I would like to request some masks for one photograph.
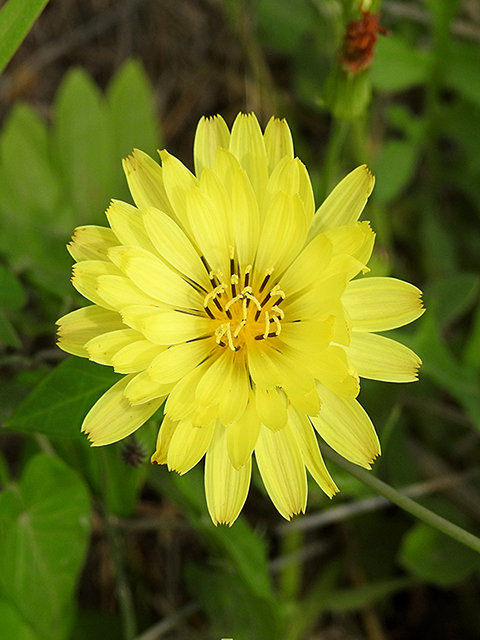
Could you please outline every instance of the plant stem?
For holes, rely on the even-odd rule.
[[[367,471],[347,461],[330,449],[325,446],[324,454],[333,462],[338,466],[348,472],[362,482],[370,487],[377,493],[383,496],[404,510],[408,512],[428,525],[444,533],[454,539],[480,553],[480,539],[467,531],[431,511],[377,478]]]
[[[318,195],[318,201],[321,202],[325,199],[337,177],[340,154],[350,123],[332,116],[330,135],[324,165],[323,174]]]
[[[137,635],[137,625],[135,609],[132,595],[125,569],[124,556],[122,545],[121,534],[118,529],[113,523],[113,517],[109,509],[107,501],[107,488],[106,457],[104,454],[103,459],[103,502],[102,506],[103,510],[105,529],[112,561],[115,569],[116,591],[122,622],[123,636],[124,640],[133,640]]]

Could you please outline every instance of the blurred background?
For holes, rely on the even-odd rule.
[[[120,162],[135,146],[154,156],[163,146],[192,168],[192,140],[199,117],[220,112],[230,126],[239,111],[255,111],[263,127],[273,114],[288,119],[299,155],[310,171],[318,205],[333,186],[356,165],[367,163],[376,176],[376,187],[364,213],[378,235],[370,273],[404,278],[424,290],[427,313],[411,327],[394,332],[424,360],[419,382],[405,386],[363,380],[360,399],[378,429],[384,452],[371,473],[468,531],[480,533],[480,1],[469,0],[51,0],[0,78],[0,638],[7,640],[248,640],[474,640],[480,637],[480,555],[374,495],[366,485],[326,460],[341,492],[330,502],[312,482],[306,515],[284,523],[255,477],[243,514],[231,529],[213,526],[207,514],[200,467],[181,478],[149,463],[161,413],[125,442],[92,450],[79,430],[84,415],[116,377],[108,368],[67,356],[55,347],[54,322],[59,316],[85,303],[69,283],[71,260],[65,248],[75,225],[107,223],[103,214],[112,197],[130,201]]]

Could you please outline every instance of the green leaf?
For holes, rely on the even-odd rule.
[[[239,576],[218,571],[207,570],[195,565],[188,565],[186,574],[187,582],[193,597],[199,600],[202,607],[206,612],[211,622],[214,637],[223,638],[234,638],[240,640],[250,638],[258,638],[264,640],[277,640],[279,636],[279,612],[274,600],[265,600],[254,596]]]
[[[50,164],[48,142],[48,131],[44,122],[31,107],[21,103],[13,106],[3,129],[0,142],[1,184],[2,190],[10,194],[9,201],[21,208],[15,211],[17,224],[22,227],[27,223],[31,224],[40,229],[45,222],[55,223],[55,209],[61,197],[61,188],[55,170]],[[40,220],[34,219],[40,215]]]
[[[480,276],[468,273],[456,273],[454,275],[436,280],[431,284],[425,292],[425,305],[429,313],[434,314],[440,327],[446,327],[454,321],[462,317],[472,306],[478,294],[480,282]]]
[[[192,525],[199,533],[214,553],[221,552],[223,556],[229,559],[230,563],[250,587],[253,593],[260,597],[268,599],[272,597],[272,589],[269,573],[266,547],[265,542],[258,533],[254,532],[241,515],[231,527],[223,526],[214,527],[206,513],[206,506],[203,482],[202,471],[198,466],[190,470],[188,474],[180,476],[174,473],[168,474],[165,468],[158,468],[155,464],[150,475],[150,483],[162,493],[181,505],[188,515]]]
[[[388,37],[380,38],[377,44],[374,62],[371,69],[371,77],[374,88],[387,92],[393,92],[404,91],[425,82],[429,73],[428,52],[423,51],[412,45],[402,38],[392,35]]]
[[[15,608],[21,619],[31,627],[42,640],[62,640],[67,637],[71,622],[73,593],[84,558],[88,542],[90,505],[87,491],[79,477],[60,460],[40,453],[29,461],[18,484],[10,487],[0,496],[0,591],[4,599]],[[11,638],[1,627],[6,622],[0,616],[0,637]]]
[[[19,336],[8,317],[2,309],[0,309],[0,344],[2,343],[8,346],[19,348],[21,347],[21,341]]]
[[[478,373],[473,367],[461,363],[454,358],[444,341],[440,336],[438,327],[433,316],[427,313],[422,320],[420,329],[413,340],[405,334],[404,342],[410,342],[410,346],[419,354],[423,361],[421,372],[431,378],[451,395],[457,399],[470,415],[476,427],[480,430],[480,396],[478,392],[480,381]]]
[[[0,264],[0,307],[8,309],[21,309],[24,305],[26,301],[26,295],[22,285],[13,273],[4,266]]]
[[[343,612],[360,610],[373,604],[383,598],[408,589],[412,586],[412,580],[409,578],[398,578],[373,582],[350,589],[337,589],[332,591],[326,595],[323,605],[325,609],[331,612]]]
[[[120,378],[110,369],[79,358],[69,358],[63,362],[39,384],[19,406],[7,422],[8,427],[17,430],[40,433],[50,436],[73,437],[79,437],[81,424],[86,414],[100,396]]]
[[[480,62],[480,55],[477,43],[454,41],[449,42],[448,54],[445,58],[445,67],[444,82],[446,86],[456,91],[462,96],[470,100],[476,105],[480,105],[480,88],[478,80],[478,70]]]
[[[73,217],[62,203],[63,199],[60,180],[49,158],[49,141],[47,128],[44,123],[30,107],[21,104],[15,106],[9,115],[0,137],[0,213],[2,220],[0,231],[0,247],[17,270],[28,271],[32,280],[57,295],[68,287],[69,259],[65,247],[73,225]]]
[[[40,640],[40,638],[28,623],[24,620],[19,612],[8,602],[4,599],[0,597],[0,632],[3,638],[10,640]]]
[[[135,60],[130,60],[123,65],[109,85],[107,95],[107,99],[110,107],[117,162],[123,157],[131,153],[135,147],[151,155],[155,155],[160,142],[159,127],[154,108],[154,96],[151,86],[141,63]]]
[[[376,186],[375,191],[375,197],[382,203],[387,203],[400,195],[414,177],[418,154],[416,144],[409,140],[404,140],[388,139],[382,148],[375,165]]]
[[[476,552],[438,531],[422,523],[418,523],[405,536],[400,554],[400,560],[404,567],[413,575],[421,579],[442,587],[446,587],[456,583],[468,577],[472,571],[480,569],[480,556]]]
[[[48,2],[48,0],[9,0],[0,11],[0,74],[14,54],[40,14]]]
[[[115,186],[122,176],[121,159],[116,157],[111,123],[106,103],[90,76],[80,69],[73,69],[65,78],[55,99],[54,146],[58,169],[63,176],[66,190],[73,201],[77,222],[84,224],[105,223],[104,212],[111,198],[115,196]]]

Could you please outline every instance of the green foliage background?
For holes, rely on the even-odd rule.
[[[201,468],[181,478],[148,463],[126,466],[124,443],[92,450],[79,430],[84,415],[116,377],[109,369],[59,353],[54,346],[54,320],[83,302],[69,284],[70,260],[64,247],[76,224],[105,224],[104,211],[112,197],[130,201],[120,161],[135,146],[154,156],[163,141],[151,82],[139,60],[125,61],[102,91],[83,68],[71,68],[60,83],[48,121],[28,104],[18,101],[5,118],[0,129],[0,413],[0,463],[0,637],[8,640],[211,639],[301,640],[338,637],[338,629],[357,638],[474,638],[480,636],[479,554],[373,496],[370,489],[344,469],[329,463],[342,492],[330,503],[312,483],[307,515],[287,524],[271,508],[256,479],[244,514],[231,529],[214,527],[207,518]],[[480,77],[480,17],[468,2],[439,0],[369,3],[371,12],[385,8],[383,21],[391,33],[379,39],[372,67],[353,78],[338,62],[346,21],[359,16],[357,4],[346,0],[224,0],[221,10],[244,57],[246,77],[257,87],[254,102],[264,123],[273,110],[289,119],[299,154],[311,171],[318,202],[351,168],[366,161],[376,175],[376,188],[364,214],[377,233],[377,248],[371,262],[373,275],[395,275],[423,288],[428,312],[412,327],[396,333],[424,359],[418,383],[406,386],[364,381],[361,398],[378,429],[384,452],[372,473],[395,488],[409,490],[420,503],[470,532],[480,534]],[[11,56],[46,2],[10,0],[0,13],[0,69]],[[152,452],[161,415],[154,416],[129,443],[146,454]],[[85,589],[110,594],[109,604],[84,597]],[[102,576],[96,562],[99,545],[102,553]],[[176,591],[168,590],[168,579],[177,581]],[[247,91],[241,109],[251,108]],[[278,70],[288,67],[288,83]],[[168,560],[173,548],[178,562]]]

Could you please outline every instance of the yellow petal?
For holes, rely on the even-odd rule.
[[[255,273],[259,285],[264,278],[266,270],[272,267],[279,276],[291,263],[301,250],[305,242],[307,229],[303,205],[298,195],[287,195],[284,191],[279,191],[267,211],[261,234],[255,264]]]
[[[210,288],[210,283],[207,272],[201,261],[198,253],[191,241],[177,224],[166,213],[150,207],[144,214],[145,227],[153,244],[160,255],[175,268],[205,288]]]
[[[250,391],[250,380],[245,363],[245,359],[243,355],[234,354],[232,365],[229,369],[229,374],[225,378],[219,390],[219,399],[218,416],[220,421],[223,425],[227,425],[240,418],[243,414],[247,405]]]
[[[173,388],[167,400],[164,413],[174,420],[191,419],[198,406],[196,398],[196,389],[200,380],[210,365],[210,359],[198,366],[181,379]]]
[[[131,305],[151,305],[166,308],[162,303],[142,291],[127,277],[123,275],[102,275],[97,278],[97,293],[110,307],[119,310]]]
[[[226,274],[228,273],[230,257],[229,244],[229,221],[223,211],[206,195],[198,188],[193,188],[186,195],[186,203],[188,219],[194,236],[201,252],[205,257],[212,270],[219,270]]]
[[[345,349],[348,358],[358,372],[361,377],[392,382],[412,382],[418,379],[418,370],[422,363],[419,357],[406,346],[388,338],[367,332],[359,332],[353,331],[351,337],[350,346]]]
[[[309,235],[312,238],[328,229],[349,224],[357,221],[364,208],[368,198],[373,189],[375,179],[365,164],[351,172],[338,184],[315,213]]]
[[[229,148],[230,152],[236,157],[247,174],[254,191],[259,202],[261,201],[265,192],[268,179],[267,156],[263,136],[257,119],[254,114],[244,114],[240,113],[236,118],[232,127]]]
[[[196,391],[196,398],[198,403],[207,407],[217,405],[220,399],[219,392],[225,379],[230,375],[230,368],[233,367],[233,353],[229,350],[224,352],[214,360],[212,359],[209,366],[206,370],[203,376],[199,382]]]
[[[175,217],[173,210],[166,193],[163,181],[163,172],[158,163],[142,151],[135,149],[132,154],[123,160],[123,166],[131,193],[138,209],[142,211],[151,206],[155,207],[163,211],[167,214]]]
[[[349,225],[333,228],[326,231],[325,234],[332,242],[334,255],[343,254],[348,254],[355,258],[362,264],[367,264],[373,250],[375,235],[368,222],[355,222]]]
[[[287,421],[287,411],[285,405],[276,388],[267,390],[257,387],[255,394],[255,406],[257,414],[263,424],[270,429],[276,431],[282,429],[285,425]]]
[[[317,357],[308,359],[308,365],[313,374],[318,380],[335,394],[344,398],[356,398],[360,390],[358,376],[353,372],[349,366],[345,352],[341,347],[330,346]]]
[[[173,384],[160,384],[153,382],[146,371],[135,374],[131,374],[131,379],[125,389],[124,394],[131,405],[140,405],[151,402],[153,400],[160,398],[164,400],[172,388]]]
[[[382,331],[400,327],[413,321],[423,314],[424,310],[421,298],[422,293],[418,288],[406,282],[388,277],[369,277],[350,282],[347,287],[342,297],[342,301],[352,321],[352,329],[359,331]]]
[[[288,421],[284,428],[279,431],[273,431],[265,427],[261,428],[255,449],[255,454],[259,470],[266,489],[273,503],[282,516],[288,520],[294,515],[305,511],[307,498],[307,485],[305,468],[299,447]]]
[[[184,420],[179,422],[172,436],[168,449],[167,458],[167,462],[169,470],[175,470],[181,475],[187,472],[201,460],[210,444],[214,430],[215,423],[213,422],[203,427],[195,427],[189,420]]]
[[[184,343],[168,347],[153,360],[148,368],[148,372],[152,379],[161,383],[174,382],[183,377],[193,369],[209,355],[212,349],[213,345],[211,340],[201,340],[193,342]]]
[[[111,331],[114,331],[126,328],[119,314],[95,305],[84,307],[85,308],[78,309],[64,316],[57,321],[58,329],[58,346],[68,353],[82,357],[89,357],[88,351],[85,348],[85,344],[97,335]]]
[[[168,449],[174,432],[179,423],[173,421],[166,415],[163,420],[157,436],[156,449],[151,458],[151,463],[156,462],[159,464],[166,464],[167,460]]]
[[[328,471],[323,460],[314,431],[310,422],[306,416],[301,414],[293,409],[290,412],[290,424],[299,445],[303,460],[308,470],[321,489],[330,497],[337,493],[338,489]]]
[[[322,320],[326,319],[332,315],[332,308],[337,304],[344,293],[347,283],[347,279],[345,274],[340,273],[307,289],[292,300],[287,296],[282,306],[285,312],[285,316],[289,321]]]
[[[373,424],[363,408],[355,399],[341,398],[318,383],[317,388],[323,405],[318,416],[309,418],[319,434],[330,446],[346,459],[367,469],[371,468],[371,463],[380,453],[380,445]]]
[[[258,244],[260,229],[260,223],[258,203],[251,185],[245,172],[240,169],[233,175],[232,198],[232,223],[235,240],[235,246],[241,271],[244,271],[247,266],[253,264]]]
[[[248,364],[250,375],[257,386],[265,389],[269,389],[280,385],[281,381],[280,374],[269,354],[265,348],[252,344],[248,350]]]
[[[107,252],[110,247],[120,244],[118,239],[110,228],[92,225],[87,225],[76,228],[71,241],[67,246],[69,252],[76,262],[87,260],[108,260],[107,256]]]
[[[291,404],[301,413],[310,416],[318,415],[321,408],[321,403],[316,389],[314,388],[309,393],[301,395],[290,392],[288,394],[288,398]]]
[[[219,146],[228,149],[230,137],[229,129],[224,120],[219,114],[210,118],[202,117],[198,123],[194,141],[194,149],[193,153],[194,157],[195,172],[198,177],[200,177],[204,167],[214,167],[216,162],[216,153]]]
[[[113,356],[122,348],[131,343],[142,338],[142,335],[133,329],[126,328],[109,332],[97,335],[85,344],[85,347],[91,360],[104,365],[111,365]]]
[[[309,174],[304,164],[297,158],[299,173],[299,195],[303,203],[306,218],[307,226],[309,229],[312,223],[315,211],[315,204],[314,195]]]
[[[237,470],[244,465],[250,458],[254,449],[260,430],[261,423],[255,408],[255,401],[252,393],[250,399],[244,412],[240,418],[227,426],[227,448],[230,461]]]
[[[154,309],[146,313],[140,321],[140,329],[144,336],[156,344],[161,344],[172,345],[208,335],[211,327],[211,320],[207,318],[203,318],[178,311],[158,311]],[[131,325],[128,321],[131,317],[129,314],[130,306],[122,311],[122,315],[126,324]]]
[[[314,354],[314,357],[320,357],[320,353],[329,345],[333,338],[335,318],[331,317],[324,321],[320,321],[308,320],[300,322],[283,322],[280,336],[281,342],[298,351],[309,354]]]
[[[162,163],[164,183],[167,195],[176,215],[182,226],[189,234],[191,231],[187,217],[186,206],[186,195],[191,189],[200,186],[197,178],[176,158],[166,151],[160,151]],[[156,208],[162,209],[161,206]]]
[[[272,116],[265,129],[264,140],[267,158],[269,172],[271,173],[282,158],[286,156],[293,159],[294,155],[294,150],[293,141],[289,127],[285,119],[276,118]]]
[[[97,280],[99,276],[108,275],[122,275],[121,271],[109,261],[93,260],[86,260],[73,265],[73,272],[72,283],[79,293],[96,304],[114,310],[114,308],[105,301],[98,293],[98,285]]]
[[[249,490],[251,475],[251,458],[238,470],[234,468],[230,461],[227,449],[227,443],[226,428],[217,423],[212,441],[206,455],[205,466],[205,490],[208,510],[214,524],[227,524],[231,526],[238,516],[245,502]]]
[[[333,248],[331,241],[327,238],[325,234],[321,234],[312,240],[301,252],[282,276],[280,280],[280,285],[287,296],[292,295],[297,292],[303,291],[318,281],[330,262],[332,256]]]
[[[110,225],[116,236],[120,241],[118,244],[139,246],[151,252],[155,253],[155,249],[147,234],[140,211],[135,207],[126,203],[116,200],[112,200],[110,205],[106,212],[106,215]]]
[[[115,371],[122,374],[139,372],[145,370],[150,364],[165,348],[163,345],[157,345],[145,339],[142,339],[127,345],[121,349],[112,357],[111,362]]]
[[[82,432],[86,433],[93,446],[100,446],[113,443],[131,434],[149,419],[161,405],[163,398],[159,398],[138,406],[132,406],[124,395],[125,389],[133,376],[125,376],[105,393],[95,404],[86,416],[82,426]]]
[[[187,308],[193,307],[202,308],[203,299],[196,290],[179,275],[153,254],[139,247],[129,246],[122,246],[109,249],[109,256],[113,263],[128,276],[136,286],[149,296],[164,303]]]

